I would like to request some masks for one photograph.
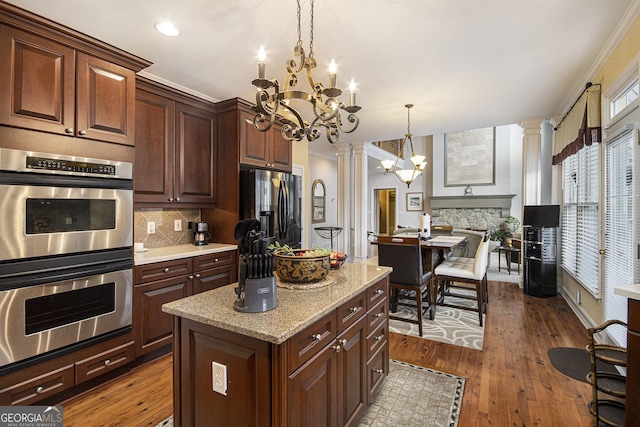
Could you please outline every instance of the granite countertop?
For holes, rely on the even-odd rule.
[[[186,244],[162,247],[158,248],[151,248],[143,252],[134,252],[134,264],[135,266],[178,259],[192,257],[237,249],[237,245],[216,243],[209,243],[209,245],[197,246],[190,244]]]
[[[640,284],[634,284],[636,285],[631,285],[618,287],[614,288],[614,294],[633,299],[640,300]]]
[[[323,288],[300,290],[293,290],[277,287],[277,293],[279,304],[275,309],[262,313],[243,313],[233,310],[233,304],[237,297],[234,290],[236,283],[162,305],[163,311],[171,314],[275,344],[280,344],[367,288],[390,274],[392,268],[363,263],[359,264],[345,263],[339,270],[330,270],[329,277],[334,282]]]

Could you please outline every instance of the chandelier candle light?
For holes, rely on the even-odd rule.
[[[326,136],[330,143],[338,142],[340,132],[351,133],[359,126],[359,119],[356,114],[361,108],[356,105],[355,83],[352,79],[349,86],[349,106],[337,99],[343,92],[337,86],[337,66],[333,59],[329,66],[328,87],[313,80],[312,71],[316,66],[313,49],[314,0],[310,0],[311,12],[309,55],[305,54],[301,39],[301,13],[300,0],[297,3],[298,40],[293,53],[299,59],[289,59],[286,64],[287,76],[282,91],[277,79],[266,79],[266,51],[261,47],[258,56],[258,78],[251,82],[257,88],[256,99],[256,107],[257,113],[254,118],[254,127],[261,132],[270,130],[277,117],[283,122],[282,134],[285,139],[299,141],[306,137],[309,142],[319,138],[320,130],[316,127],[325,127]],[[301,113],[295,109],[292,101],[303,101],[312,105],[313,119],[304,119]],[[306,76],[311,88],[309,93],[298,88],[298,74],[306,69]],[[341,111],[348,113],[345,120],[341,115]]]
[[[386,175],[386,173],[393,172],[400,181],[407,184],[407,188],[409,188],[411,183],[417,178],[424,169],[426,165],[425,156],[415,154],[412,141],[412,135],[410,131],[410,110],[413,106],[413,104],[406,104],[407,112],[407,133],[405,134],[405,138],[402,144],[404,154],[404,147],[408,140],[411,152],[411,157],[410,159],[413,165],[413,169],[398,169],[398,163],[400,156],[397,157],[395,161],[389,159],[381,161]]]

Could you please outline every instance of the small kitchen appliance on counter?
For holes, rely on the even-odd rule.
[[[239,312],[256,313],[268,311],[278,306],[275,277],[273,275],[274,267],[273,254],[267,250],[269,239],[264,237],[262,232],[258,231],[261,223],[256,219],[244,219],[237,224],[234,232],[234,236],[238,242],[240,252],[239,263],[238,286],[234,289],[238,297],[234,303],[234,309]]]
[[[210,240],[210,235],[208,231],[208,222],[194,222],[194,233],[193,244],[196,246],[208,245]]]

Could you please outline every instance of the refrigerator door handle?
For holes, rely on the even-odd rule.
[[[284,181],[281,181],[279,186],[278,193],[278,238],[282,239],[286,237],[286,223],[287,219],[286,208],[287,200],[286,193],[286,189]]]

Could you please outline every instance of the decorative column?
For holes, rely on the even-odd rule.
[[[354,159],[353,182],[353,215],[354,219],[353,226],[353,241],[352,246],[353,254],[352,258],[354,262],[361,262],[367,259],[367,231],[368,193],[368,169],[367,167],[368,159],[366,142],[357,142],[353,143]]]
[[[536,205],[541,204],[542,181],[541,177],[542,169],[542,145],[541,126],[544,121],[542,118],[535,119],[523,120],[519,125],[524,129],[523,138],[522,173],[522,205]]]
[[[342,227],[343,231],[338,237],[335,249],[347,253],[349,253],[351,221],[350,211],[351,199],[351,146],[347,143],[339,142],[335,144],[337,151],[337,226]]]

